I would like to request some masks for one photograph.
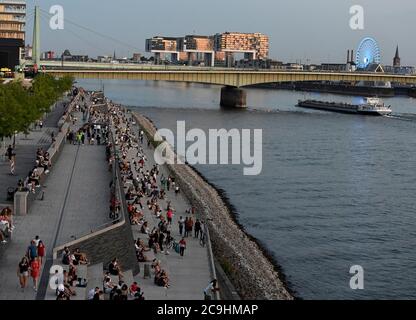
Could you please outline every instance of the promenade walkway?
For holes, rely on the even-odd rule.
[[[170,281],[170,285],[169,289],[156,286],[154,282],[154,274],[151,270],[151,278],[143,279],[144,273],[144,265],[149,263],[140,263],[140,267],[141,272],[135,279],[141,288],[147,300],[201,300],[204,298],[203,291],[211,280],[212,280],[209,261],[208,248],[200,246],[200,241],[192,234],[186,238],[187,246],[183,259],[173,248],[169,250],[169,255],[162,253],[155,254],[151,251],[145,253],[148,259],[152,260],[155,258],[160,261],[161,267],[168,273]],[[172,187],[170,191],[166,191],[166,196],[164,200],[159,200],[159,204],[165,217],[168,200],[175,210],[175,214],[173,218],[172,224],[169,228],[172,236],[178,243],[182,238],[179,232],[178,222],[181,216],[184,218],[192,216],[187,212],[191,207],[190,202],[180,193],[176,195]],[[146,201],[151,198],[142,198],[144,219],[148,222],[150,231],[157,226],[160,221],[149,209],[146,205]],[[143,153],[147,159],[145,165],[144,172],[152,169],[155,164],[153,155],[154,149],[148,146],[146,137],[144,143],[138,145],[143,149]],[[140,231],[140,226],[132,225],[134,240],[141,239],[147,243],[149,237]],[[132,162],[138,160],[137,156],[139,149],[133,148],[128,152],[126,160]],[[161,166],[158,178],[158,185],[161,190],[162,187],[160,181],[162,174],[167,178],[170,174],[166,166]],[[131,135],[138,138],[140,129],[137,125],[130,125]],[[132,167],[133,175],[140,178],[143,176]],[[130,122],[133,120],[130,115],[126,115]],[[120,128],[126,129],[125,122]],[[194,220],[199,217],[197,215],[192,217]]]
[[[15,230],[11,241],[1,249],[0,258],[0,300],[9,300],[13,299],[24,300],[42,299],[45,293],[46,285],[49,275],[49,269],[52,264],[52,251],[55,246],[60,245],[72,240],[72,236],[78,237],[89,233],[91,229],[95,229],[101,225],[109,221],[108,212],[108,203],[110,196],[109,184],[111,180],[111,175],[108,171],[106,162],[104,146],[86,145],[77,146],[66,144],[63,148],[58,160],[53,167],[43,186],[45,193],[44,201],[35,201],[31,207],[28,216],[15,217]],[[33,289],[31,279],[26,290],[21,291],[17,276],[17,266],[20,260],[24,255],[30,242],[36,235],[40,236],[47,248],[46,263],[41,278],[40,290],[37,294]],[[71,129],[77,130],[82,126],[83,122],[79,120]],[[78,119],[82,119],[82,114],[76,114]],[[32,166],[34,159],[35,149],[32,154]]]
[[[16,135],[15,143],[16,163],[16,175],[10,175],[10,168],[8,159],[4,157],[5,151],[9,144],[13,144],[13,139],[7,139],[3,142],[0,141],[0,177],[1,181],[0,186],[0,208],[11,205],[11,202],[6,201],[7,195],[7,189],[10,187],[17,187],[18,179],[25,179],[31,169],[33,169],[36,151],[39,148],[47,149],[52,143],[52,133],[57,134],[58,130],[58,122],[65,110],[64,106],[68,101],[67,97],[65,99],[57,103],[55,107],[46,117],[43,122],[43,129],[38,128],[30,132],[27,136],[21,133]]]
[[[14,217],[15,228],[12,239],[8,244],[0,248],[0,300],[29,300],[45,298],[49,276],[49,270],[53,263],[52,251],[54,247],[61,245],[86,234],[109,222],[108,211],[111,176],[107,166],[104,146],[90,145],[76,145],[66,144],[42,187],[45,192],[44,199],[35,201],[31,206],[28,216]],[[187,248],[183,258],[172,249],[169,250],[171,254],[146,252],[147,258],[160,260],[162,268],[167,271],[170,281],[169,290],[154,284],[154,274],[151,270],[151,278],[143,279],[144,263],[141,263],[141,273],[133,277],[129,270],[128,285],[134,280],[138,282],[147,300],[203,300],[203,290],[211,280],[211,274],[207,248],[200,245],[199,239],[194,238],[193,234],[186,238]],[[33,289],[31,279],[26,290],[20,289],[17,274],[17,265],[25,253],[31,241],[38,234],[45,244],[47,250],[38,292]],[[164,200],[160,200],[159,204],[165,216],[168,200],[175,210],[171,230],[172,235],[177,243],[181,238],[178,229],[178,221],[180,216],[186,217],[192,215],[186,212],[192,205],[179,192],[178,196],[171,188]],[[154,164],[152,148],[145,141],[141,146],[146,157],[145,171],[150,170]],[[149,224],[149,228],[157,227],[159,220],[146,206],[147,196],[143,200],[144,209],[143,214]],[[140,232],[140,227],[132,226],[135,239],[142,238],[147,244],[148,236]],[[100,283],[100,270],[108,267],[100,265],[92,266],[96,269],[94,282]],[[138,149],[134,149],[128,151],[127,159],[132,162],[137,158]],[[134,124],[131,128],[131,138],[138,137],[139,127]],[[160,188],[160,175],[168,177],[169,173],[165,167],[161,167],[158,182]],[[80,120],[70,128],[75,132],[85,123]],[[33,166],[35,147],[28,163],[28,171]],[[79,119],[83,119],[80,113],[74,115]],[[140,174],[134,170],[133,175]]]

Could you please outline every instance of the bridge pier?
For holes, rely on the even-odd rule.
[[[226,86],[221,89],[221,97],[220,104],[222,107],[233,108],[246,108],[247,102],[247,92],[242,89],[236,87]]]

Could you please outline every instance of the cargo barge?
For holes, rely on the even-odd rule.
[[[333,102],[329,102],[313,100],[299,100],[297,106],[300,107],[320,110],[352,114],[354,114],[380,116],[388,115],[392,113],[391,106],[386,106],[382,100],[378,98],[366,98],[365,103],[361,104],[352,104]]]

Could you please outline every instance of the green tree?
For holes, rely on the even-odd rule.
[[[50,111],[51,107],[66,91],[70,90],[74,81],[72,77],[66,77],[58,79],[46,74],[40,74],[33,80],[32,85],[29,89],[25,89],[20,82],[14,82],[0,85],[0,138],[6,137],[10,137],[16,132],[23,132],[27,133],[30,126],[33,122],[41,118],[43,114]]]

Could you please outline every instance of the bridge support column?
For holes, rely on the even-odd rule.
[[[247,100],[247,92],[242,89],[234,87],[226,86],[221,89],[221,99],[220,104],[222,107],[233,108],[246,108]]]

